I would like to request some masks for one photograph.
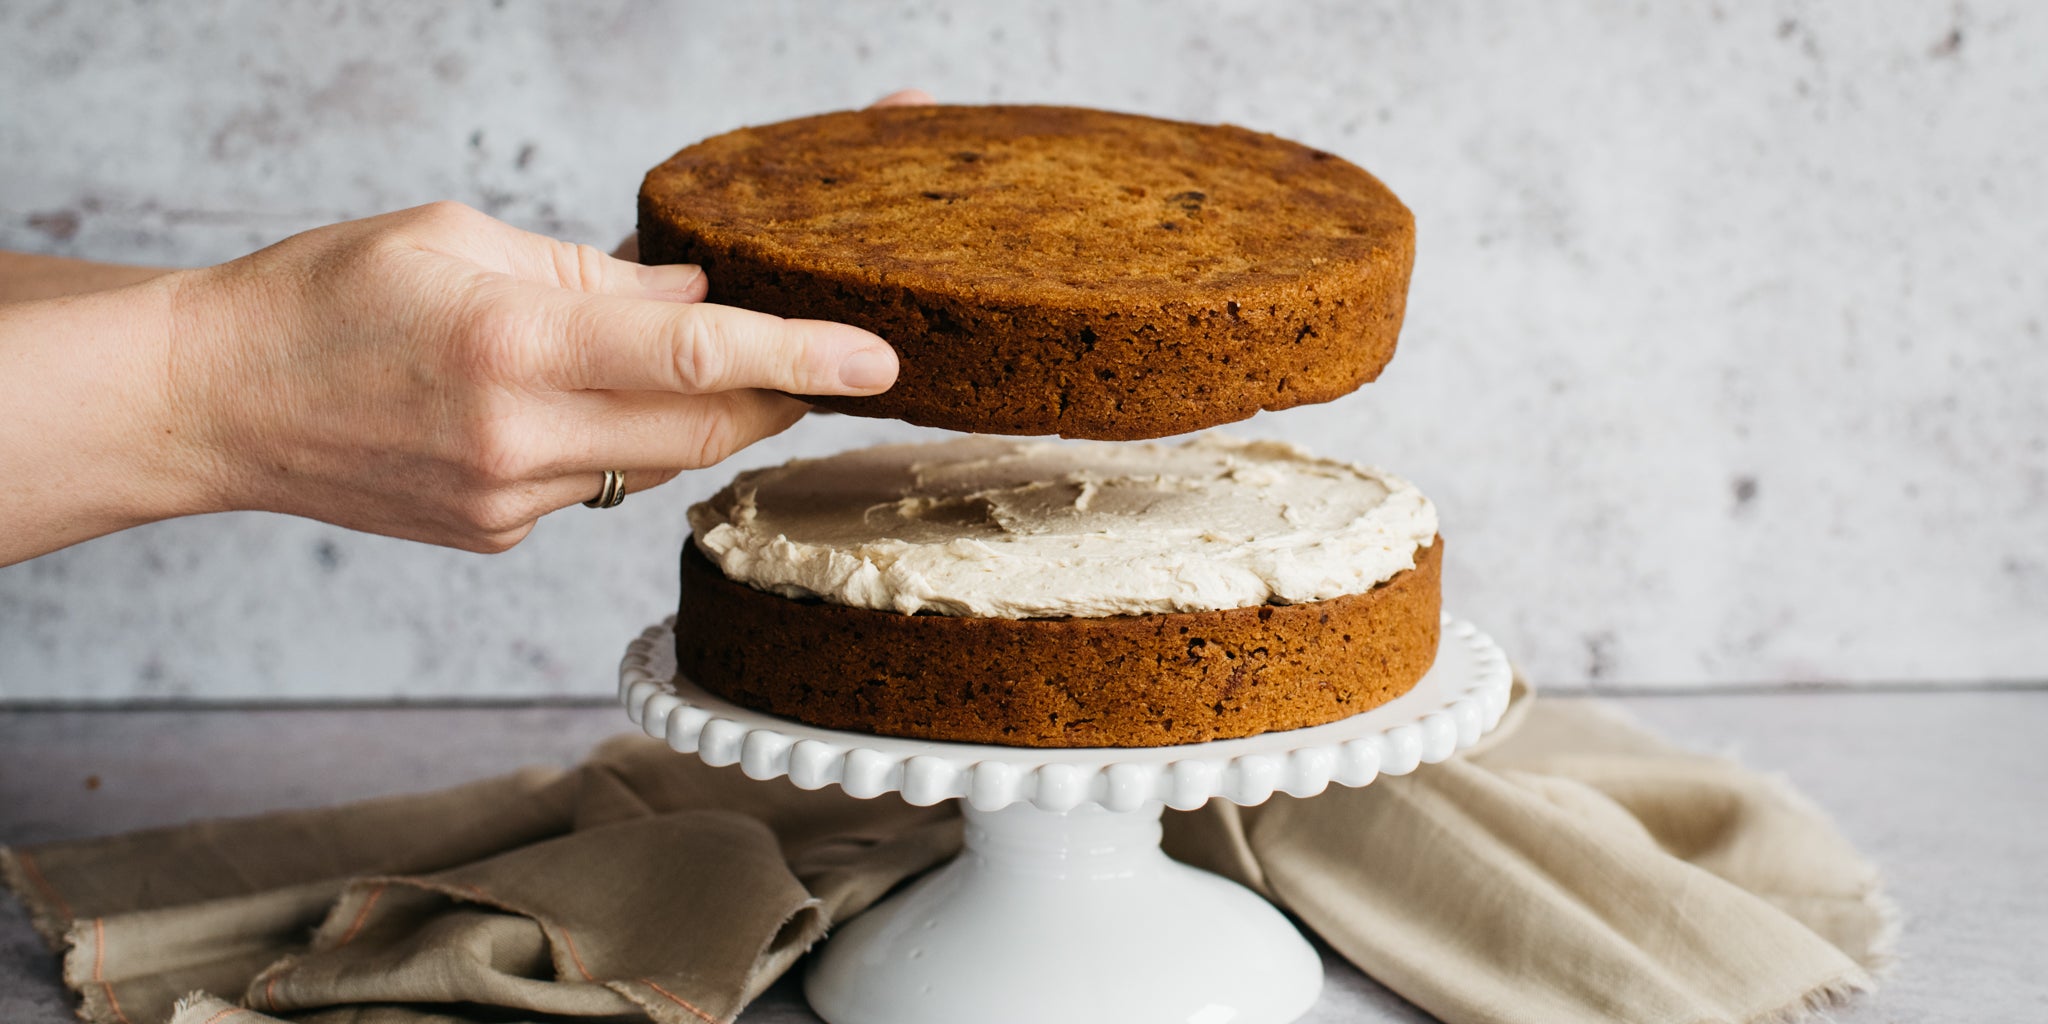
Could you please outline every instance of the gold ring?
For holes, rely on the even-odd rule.
[[[601,490],[596,496],[582,503],[585,507],[605,509],[614,507],[622,503],[626,493],[623,473],[615,470],[605,470]]]

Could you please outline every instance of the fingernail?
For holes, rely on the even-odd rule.
[[[637,272],[641,285],[651,291],[672,292],[678,293],[688,291],[704,273],[700,266],[688,264],[642,266]]]
[[[869,347],[855,352],[844,360],[839,369],[839,378],[844,387],[856,390],[867,390],[883,388],[893,383],[897,373],[897,361],[892,351],[883,348]]]

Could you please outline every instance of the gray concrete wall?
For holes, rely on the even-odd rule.
[[[310,225],[440,198],[463,199],[522,226],[606,245],[629,229],[639,174],[677,147],[719,130],[863,102],[913,84],[949,100],[1081,103],[1263,128],[1344,154],[1383,176],[1417,211],[1422,242],[1402,353],[1382,381],[1331,405],[1263,416],[1237,429],[1393,467],[1422,483],[1444,512],[1450,604],[1498,635],[1537,679],[1557,684],[1959,681],[2048,678],[2048,6],[2012,0],[1980,3],[1277,3],[1128,0],[1071,4],[10,3],[0,1],[0,246],[107,259],[188,263],[226,259]],[[685,509],[739,467],[920,432],[900,425],[816,419],[734,461],[603,512],[569,509],[503,557],[470,556],[254,513],[162,523],[0,571],[0,696],[19,698],[509,696],[604,692],[623,641],[668,606]]]

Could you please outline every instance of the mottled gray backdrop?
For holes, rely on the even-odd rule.
[[[849,105],[913,84],[949,100],[1074,102],[1268,129],[1349,156],[1384,177],[1418,213],[1421,247],[1402,352],[1382,381],[1336,404],[1263,416],[1238,428],[1393,467],[1421,483],[1443,509],[1450,604],[1497,634],[1536,679],[1559,685],[1966,681],[2048,678],[2048,5],[2021,2],[1476,2],[696,3],[33,3],[0,1],[0,246],[105,259],[184,263],[223,260],[321,222],[455,197],[531,229],[607,244],[630,229],[639,175],[677,147],[724,129]],[[33,699],[602,695],[622,643],[668,607],[685,508],[739,467],[920,432],[892,424],[817,418],[735,460],[603,513],[571,508],[502,557],[460,554],[259,514],[160,523],[0,571],[0,695]]]

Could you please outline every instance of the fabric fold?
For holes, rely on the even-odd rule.
[[[629,734],[604,743],[574,772],[531,770],[433,793],[0,852],[0,872],[65,959],[85,1020],[107,1024],[258,1024],[440,1024],[491,1020],[651,1020],[667,1024],[729,1021],[831,929],[959,849],[958,812],[753,781]],[[1266,894],[1363,971],[1448,1022],[1756,1022],[1787,1019],[1869,986],[1896,929],[1876,873],[1820,813],[1781,782],[1668,744],[1591,701],[1533,701],[1521,688],[1499,731],[1467,755],[1363,788],[1166,814],[1166,851]]]

